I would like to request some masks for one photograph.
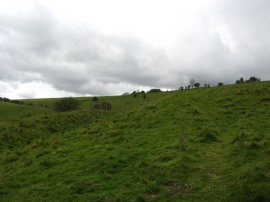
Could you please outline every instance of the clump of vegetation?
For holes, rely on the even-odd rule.
[[[93,109],[99,110],[100,108],[101,110],[101,104],[99,103],[95,103],[92,105]]]
[[[99,110],[103,110],[107,111],[112,110],[112,106],[111,102],[105,101],[104,102],[98,103],[94,103],[93,105],[93,109]]]
[[[107,111],[112,109],[112,105],[111,102],[105,101],[101,103],[101,107],[102,109]]]
[[[77,110],[79,109],[79,105],[80,105],[78,101],[75,99],[71,97],[67,97],[69,98],[62,98],[55,102],[54,109],[59,112],[63,112]]]

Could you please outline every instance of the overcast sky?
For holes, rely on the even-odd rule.
[[[254,75],[262,80],[270,80],[270,0],[264,0],[97,0],[0,0],[0,97],[7,97],[12,99],[96,95],[118,95],[136,90],[148,90],[152,88],[177,89],[183,85],[187,85],[191,77],[202,84],[207,83],[214,85],[218,82],[233,83],[242,76],[245,80]]]

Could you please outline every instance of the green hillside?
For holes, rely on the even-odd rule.
[[[113,110],[109,112],[91,109],[92,103],[91,98],[77,98],[82,104],[81,110],[63,113],[47,112],[48,108],[38,112],[39,108],[32,108],[28,112],[36,115],[16,119],[16,108],[5,109],[5,114],[10,114],[8,119],[1,118],[0,139],[0,201],[270,201],[270,81],[244,84],[223,86],[219,87],[156,93],[148,93],[145,100],[141,94],[136,97],[131,96],[100,97],[101,101],[108,101],[112,103]],[[49,105],[54,103],[50,100],[31,100],[31,102],[42,102]],[[7,120],[13,120],[9,125]]]
[[[15,122],[15,123],[20,120],[30,117],[35,116],[42,114],[47,114],[54,113],[54,112],[48,109],[41,107],[37,107],[25,105],[20,105],[7,102],[1,102],[0,100],[0,126],[4,126],[10,123]]]

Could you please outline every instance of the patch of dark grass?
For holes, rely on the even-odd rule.
[[[117,137],[122,135],[120,130],[111,130],[107,132],[107,135],[110,137]]]
[[[20,156],[14,153],[8,153],[4,158],[4,162],[7,163],[11,163],[17,161],[20,157]]]
[[[241,142],[247,145],[251,145],[251,148],[253,144],[256,149],[256,146],[254,144],[258,144],[259,143],[263,141],[261,140],[263,140],[265,136],[260,134],[255,133],[251,131],[245,130],[241,130],[239,134],[235,136],[235,137],[232,142],[233,143]]]
[[[52,167],[57,165],[58,164],[54,161],[47,159],[42,161],[41,160],[40,164],[43,168],[48,169]]]
[[[199,132],[197,137],[198,137],[199,142],[205,143],[214,142],[218,141],[217,134],[216,132],[208,129],[209,128],[205,128],[200,131]]]
[[[270,102],[270,98],[263,98],[258,101],[260,102]]]
[[[165,183],[163,186],[165,189],[166,190],[170,193],[174,195],[179,195],[183,197],[190,195],[193,192],[193,188],[189,185],[185,184],[173,183]]]
[[[72,194],[83,194],[95,191],[95,190],[97,186],[94,182],[87,181],[89,182],[75,182],[71,184],[69,188]]]
[[[27,159],[24,163],[25,166],[31,166],[33,163],[32,159]]]
[[[270,194],[268,190],[265,190],[265,188],[261,189],[263,187],[258,187],[248,183],[245,183],[239,187],[239,193],[238,191],[239,196],[233,196],[233,198],[235,198],[240,201],[253,202],[266,202],[270,201]],[[269,189],[270,189],[269,185],[268,188]]]

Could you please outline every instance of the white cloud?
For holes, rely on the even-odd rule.
[[[270,3],[266,0],[251,1],[213,0],[202,1],[196,0],[188,1],[180,0],[155,0],[141,1],[121,0],[111,1],[107,0],[91,1],[82,0],[72,1],[48,0],[30,1],[1,0],[0,15],[0,69],[1,93],[8,93],[2,96],[19,97],[55,96],[70,95],[87,95],[91,94],[104,95],[120,94],[126,91],[131,91],[139,89],[159,88],[174,89],[186,84],[191,77],[200,82],[213,84],[221,81],[225,83],[233,82],[241,76],[247,77],[255,75],[264,80],[269,79],[270,75],[269,66],[270,42],[269,38],[270,26]],[[35,89],[43,88],[43,94],[39,94]]]
[[[75,95],[79,96],[80,95],[74,93],[61,90],[57,90],[50,85],[50,84],[42,82],[37,82],[35,81],[23,83],[19,82],[13,82],[9,83],[0,81],[0,95],[3,97],[7,97],[12,99],[33,98],[43,98],[58,97],[75,96]]]

